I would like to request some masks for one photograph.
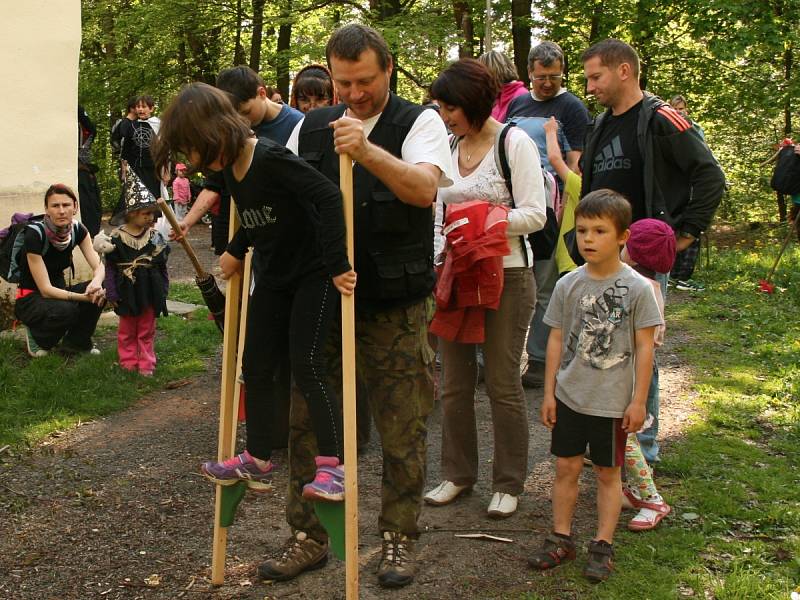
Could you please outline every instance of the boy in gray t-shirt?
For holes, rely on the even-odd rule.
[[[604,188],[591,193],[582,199],[575,211],[577,244],[586,264],[565,276],[557,283],[543,321],[552,328],[547,347],[544,396],[541,412],[541,420],[552,432],[551,451],[556,457],[556,477],[552,491],[553,532],[546,537],[542,549],[529,558],[529,565],[539,569],[548,569],[575,558],[575,545],[570,534],[584,454],[588,445],[597,480],[598,527],[596,536],[589,544],[585,576],[592,581],[603,581],[611,574],[614,554],[612,543],[621,508],[621,469],[624,459],[627,434],[640,430],[645,418],[645,404],[652,370],[655,328],[663,322],[652,287],[646,279],[620,261],[620,250],[628,238],[631,219],[631,206],[622,195]]]

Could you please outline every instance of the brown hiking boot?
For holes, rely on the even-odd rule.
[[[398,532],[384,531],[383,536],[382,556],[378,571],[378,581],[381,586],[390,588],[401,587],[412,582],[416,573],[416,566],[412,548],[413,542],[406,536]]]
[[[305,532],[297,531],[287,542],[280,557],[267,560],[258,567],[258,574],[263,580],[283,581],[291,579],[304,572],[320,568],[327,564],[328,554],[328,544],[319,542],[307,536]]]
[[[528,558],[528,563],[531,567],[542,570],[550,569],[563,563],[576,558],[576,552],[575,545],[571,538],[563,537],[554,533],[550,533],[545,539],[540,550]]]
[[[606,581],[612,572],[614,565],[614,551],[611,544],[603,540],[591,540],[588,546],[588,561],[583,573],[585,577],[594,583]]]

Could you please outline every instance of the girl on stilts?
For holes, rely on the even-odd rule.
[[[254,490],[271,490],[272,471],[273,373],[281,357],[289,352],[294,378],[308,404],[318,442],[317,470],[315,479],[304,487],[304,497],[337,502],[344,499],[343,443],[341,413],[336,393],[329,388],[323,354],[328,333],[335,321],[339,293],[352,295],[357,277],[346,257],[344,218],[340,193],[333,183],[284,147],[256,136],[222,91],[202,83],[186,84],[164,113],[155,152],[156,165],[163,170],[174,153],[184,153],[193,169],[222,171],[237,208],[242,227],[266,263],[259,274],[249,303],[242,371],[248,392],[246,399],[246,450],[228,461],[203,463],[201,470],[208,479],[222,485],[231,485],[243,480]]]

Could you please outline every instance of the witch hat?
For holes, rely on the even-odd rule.
[[[110,224],[115,226],[124,223],[124,217],[129,213],[137,210],[148,209],[152,209],[158,218],[161,214],[155,197],[143,183],[133,169],[127,168],[125,171],[125,178],[123,182],[123,205],[119,211],[110,219]]]

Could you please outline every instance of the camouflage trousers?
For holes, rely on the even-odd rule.
[[[432,303],[427,300],[409,307],[378,312],[356,311],[356,361],[359,384],[367,389],[370,409],[381,440],[383,461],[379,531],[400,532],[414,538],[418,536],[417,521],[420,513],[423,488],[425,482],[427,421],[433,405],[433,353],[426,338]],[[317,447],[306,403],[300,391],[293,387],[290,414],[289,457],[289,486],[286,511],[287,521],[293,529],[303,531],[316,540],[324,542],[328,536],[316,517],[312,503],[302,499],[302,487],[314,478]],[[339,335],[330,335],[329,340],[329,371],[333,389],[341,390],[341,348]]]

